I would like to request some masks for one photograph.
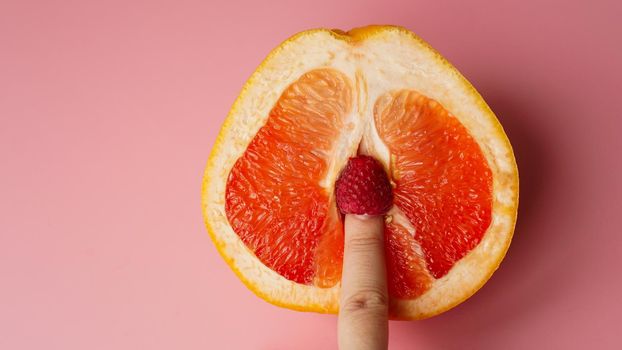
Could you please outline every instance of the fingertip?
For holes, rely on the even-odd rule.
[[[353,219],[365,221],[372,220],[376,218],[383,217],[380,215],[376,215],[358,214],[346,214],[346,216],[349,216],[353,218]]]
[[[346,239],[350,236],[358,235],[361,233],[365,234],[382,235],[383,231],[383,222],[384,220],[382,215],[370,215],[350,214],[346,214],[345,219],[345,233]]]
[[[371,289],[376,290],[386,291],[387,286],[386,275],[384,225],[383,216],[353,215],[346,215],[345,226],[344,259],[342,277],[342,294],[345,296],[354,294],[361,290],[367,290]]]

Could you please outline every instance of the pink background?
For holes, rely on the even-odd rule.
[[[268,305],[246,289],[219,257],[204,228],[200,207],[202,170],[223,119],[246,78],[273,47],[294,32],[315,27],[349,28],[370,23],[392,23],[406,26],[421,35],[449,59],[472,81],[500,117],[514,146],[521,173],[521,208],[514,242],[500,270],[484,288],[469,301],[442,316],[422,322],[392,322],[390,340],[393,349],[618,349],[622,348],[621,316],[622,217],[621,120],[621,8],[620,1],[305,1],[298,4],[273,1],[224,1],[98,1],[2,1],[0,10],[0,349],[319,349],[336,347],[336,317],[295,312]]]

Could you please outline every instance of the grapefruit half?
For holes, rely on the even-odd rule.
[[[385,166],[393,185],[394,205],[385,217],[385,231],[391,317],[395,319],[420,319],[438,314],[467,299],[481,287],[498,267],[508,248],[514,231],[518,202],[518,173],[511,146],[498,120],[479,94],[459,72],[424,41],[404,28],[391,26],[371,26],[347,31],[321,29],[306,31],[293,36],[272,51],[247,82],[226,119],[211,153],[205,173],[202,194],[203,211],[207,228],[220,254],[247,287],[264,299],[274,304],[298,310],[337,313],[343,252],[343,219],[335,206],[334,183],[349,157],[361,154],[373,156]]]

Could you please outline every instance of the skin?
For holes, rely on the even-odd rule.
[[[388,346],[388,297],[384,245],[384,225],[382,216],[366,216],[346,214],[345,219],[345,241],[339,316],[338,321],[338,341],[340,350],[386,350]]]

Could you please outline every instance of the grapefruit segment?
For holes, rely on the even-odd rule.
[[[338,213],[335,205],[331,203],[331,207],[326,226],[315,253],[314,270],[314,279],[313,284],[321,288],[328,288],[333,286],[340,282],[342,269],[344,241],[344,228],[342,218]]]
[[[328,258],[326,254],[339,255],[339,238],[335,232],[339,227],[337,219],[328,217],[333,202],[328,191],[319,185],[326,175],[330,154],[340,133],[351,104],[351,88],[347,77],[333,69],[318,69],[305,74],[287,88],[272,110],[266,123],[257,133],[231,170],[227,183],[225,211],[232,228],[246,245],[264,264],[289,280],[304,284],[312,284],[318,264],[314,264],[317,248],[325,232],[331,235],[324,240],[321,259],[333,262],[337,257]],[[334,268],[325,268],[320,270],[319,285],[326,286],[337,282],[336,274],[340,272]]]
[[[435,278],[441,278],[463,257],[479,243],[491,223],[492,195],[492,173],[478,145],[463,125],[437,102],[411,90],[401,90],[384,95],[377,101],[374,113],[375,123],[379,135],[391,153],[391,172],[395,184],[395,205],[402,210],[416,229],[416,236],[423,249],[428,268]]]
[[[408,229],[395,221],[385,224],[385,244],[389,294],[393,297],[409,299],[418,297],[430,288],[433,278],[428,271],[421,248],[414,238],[413,233],[408,231]]]

